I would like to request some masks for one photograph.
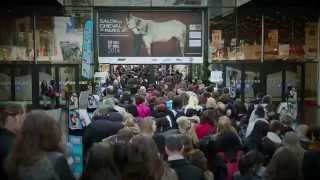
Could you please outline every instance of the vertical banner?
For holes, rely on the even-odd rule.
[[[82,137],[80,136],[69,135],[69,156],[68,161],[72,171],[73,172],[75,177],[78,179],[81,177],[83,170],[83,152],[82,143],[83,145]]]
[[[91,20],[87,20],[85,24],[83,36],[83,45],[82,64],[82,68],[81,73],[82,71],[82,76],[89,79],[93,77],[93,63],[94,65],[93,58],[93,21]]]

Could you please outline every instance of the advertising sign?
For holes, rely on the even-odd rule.
[[[69,138],[69,153],[68,161],[70,165],[72,171],[74,175],[77,179],[79,179],[83,171],[83,156],[82,143],[83,145],[82,137],[80,136],[76,136],[70,135]]]
[[[211,82],[218,83],[219,82],[223,82],[223,72],[221,71],[211,71],[210,77],[209,80]]]
[[[207,0],[95,0],[94,3],[95,6],[138,6],[142,7],[145,6],[151,7],[149,6],[157,7],[176,6],[203,6],[207,5]],[[76,0],[78,1],[80,0]]]
[[[138,11],[130,12],[126,11],[114,12],[98,12],[96,29],[97,33],[99,63],[116,64],[186,64],[203,63],[203,17],[201,11],[182,11],[178,12],[166,11],[162,11],[142,12]]]

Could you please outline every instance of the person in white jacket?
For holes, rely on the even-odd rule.
[[[261,121],[263,121],[269,124],[269,123],[266,119],[266,114],[265,107],[268,105],[264,104],[260,104],[262,105],[257,105],[255,109],[251,114],[251,117],[250,115],[249,121],[246,132],[246,136],[245,136],[246,138],[249,137],[253,130],[256,122]]]

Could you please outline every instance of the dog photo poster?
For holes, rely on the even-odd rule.
[[[99,63],[118,64],[171,64],[202,63],[203,59],[203,16],[202,11],[182,11],[178,12],[166,11],[154,11],[150,12],[134,11],[107,12],[102,11],[97,14],[97,32]]]

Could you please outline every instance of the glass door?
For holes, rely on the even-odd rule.
[[[12,100],[11,85],[11,68],[5,67],[1,66],[3,67],[0,67],[0,80],[1,78],[0,85],[0,101],[8,101]]]
[[[57,86],[56,85],[56,78],[55,69],[53,66],[49,65],[41,65],[43,66],[39,66],[39,91],[38,99],[39,97],[39,105],[44,108],[55,107],[55,105],[58,105],[58,101],[57,100],[59,95]]]

